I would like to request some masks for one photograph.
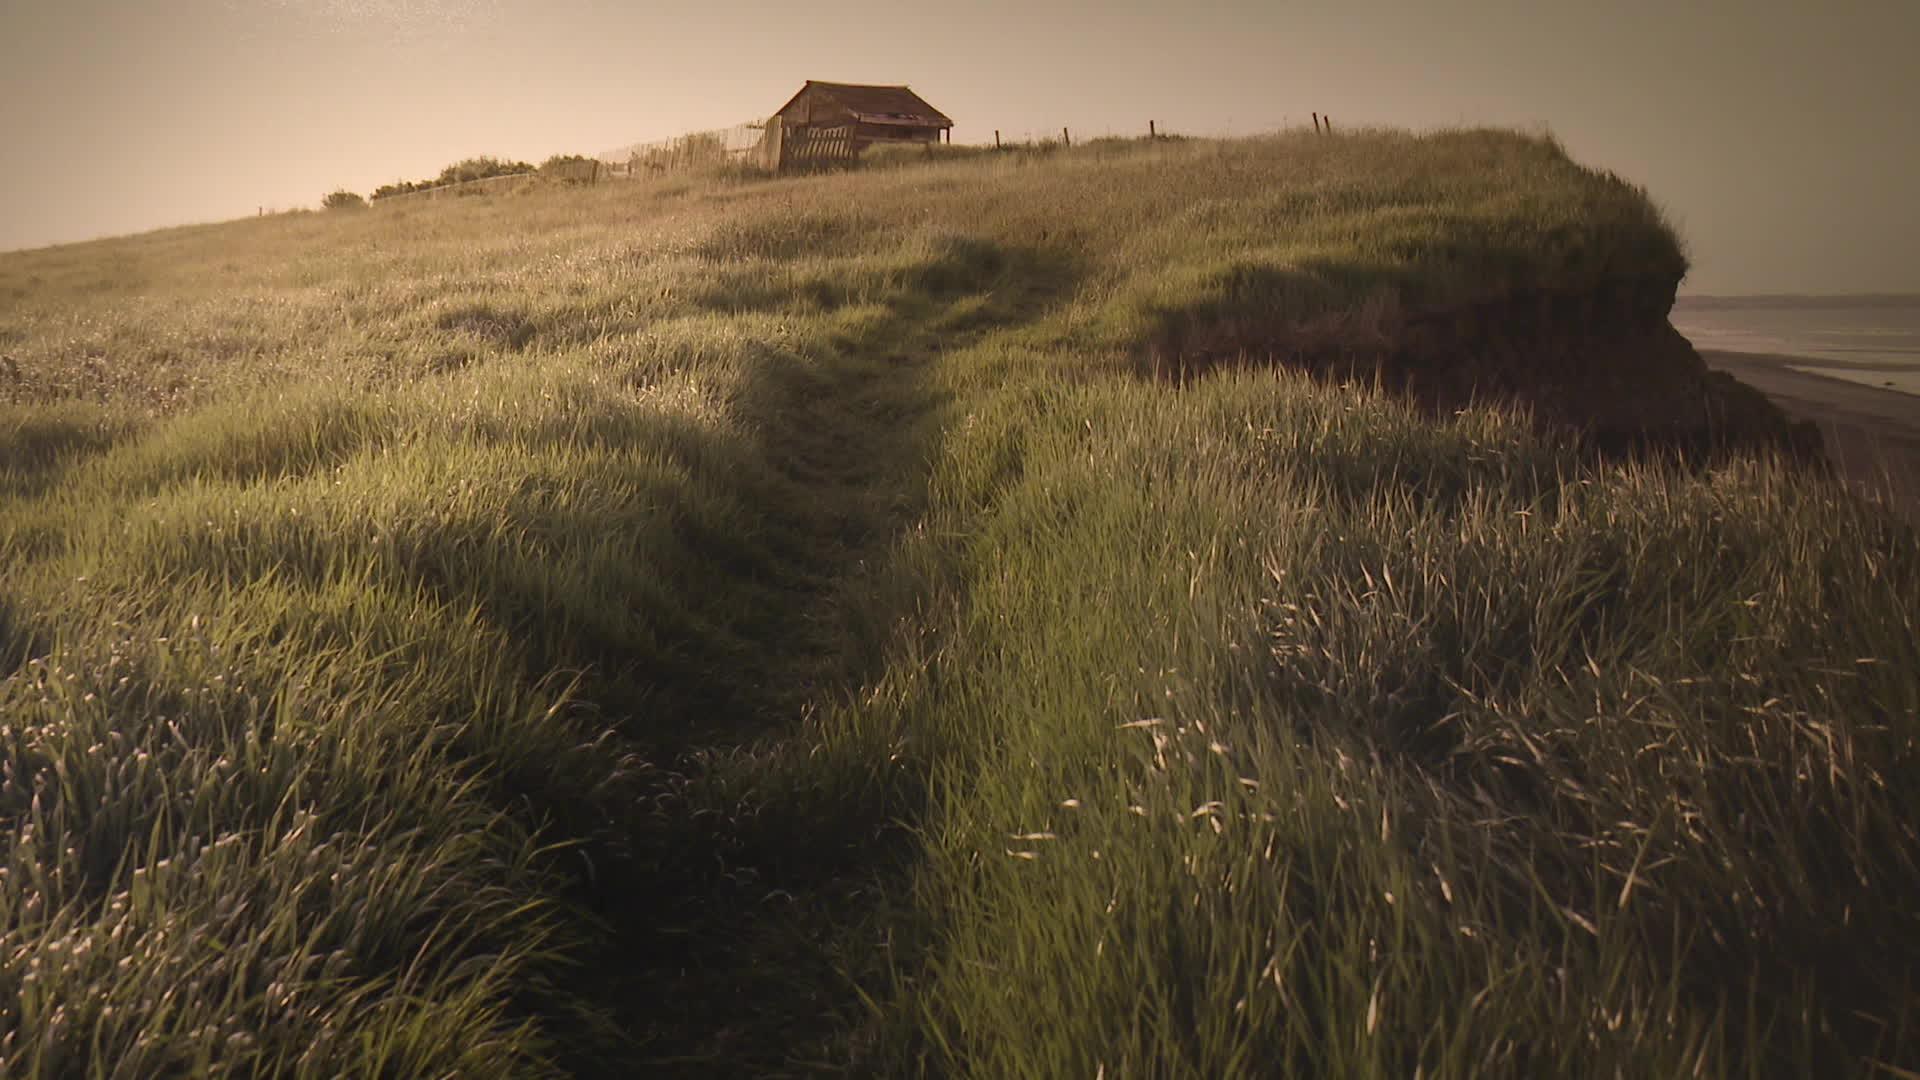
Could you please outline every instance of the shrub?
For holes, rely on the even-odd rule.
[[[582,154],[556,154],[545,160],[539,167],[538,172],[548,179],[577,183],[594,181],[598,177],[600,162]]]
[[[330,210],[343,210],[362,209],[367,206],[366,200],[357,193],[342,189],[327,194],[323,199],[323,208]]]
[[[484,156],[461,160],[445,167],[434,183],[440,185],[468,182],[500,176],[532,173],[536,169],[531,163],[510,161]]]
[[[531,163],[511,161],[482,156],[466,159],[446,166],[435,179],[419,181],[398,181],[377,187],[370,197],[375,201],[392,196],[408,194],[461,183],[501,176],[531,174],[537,171]]]
[[[397,181],[377,187],[371,194],[370,198],[376,201],[390,196],[407,194],[428,189],[437,185],[430,181],[413,182],[409,181]]]

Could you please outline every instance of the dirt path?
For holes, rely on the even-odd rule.
[[[1789,365],[1811,363],[1803,358],[1744,353],[1702,352],[1709,367],[1725,371],[1761,391],[1795,419],[1811,420],[1820,428],[1828,456],[1857,489],[1891,503],[1909,519],[1920,523],[1920,397],[1794,370]]]

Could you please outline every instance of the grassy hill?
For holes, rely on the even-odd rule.
[[[1916,724],[1920,722],[1920,549],[1910,528],[1771,448],[1795,445],[1775,414],[1709,375],[1665,322],[1685,258],[1645,194],[1535,138],[1462,132],[1107,144],[768,182],[665,180],[260,219],[0,257],[0,700],[0,1057],[7,1075],[763,1075],[826,1071],[987,1075],[1716,1075],[1920,1069]]]

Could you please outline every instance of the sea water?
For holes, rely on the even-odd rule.
[[[1807,360],[1788,365],[1796,370],[1920,396],[1920,296],[1903,297],[1681,297],[1671,313],[1671,323],[1701,351],[1763,353]]]

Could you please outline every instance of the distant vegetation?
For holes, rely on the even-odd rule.
[[[356,193],[344,190],[337,190],[325,196],[323,200],[323,208],[330,210],[340,210],[361,209],[366,207],[367,203],[363,197]]]
[[[504,160],[482,155],[447,165],[435,179],[415,182],[401,181],[380,186],[372,192],[371,198],[377,200],[393,195],[410,193],[449,185],[504,176],[536,173],[536,167],[529,163]]]
[[[1764,409],[1739,421],[1663,318],[1685,260],[1646,194],[1536,138],[1472,131],[1114,144],[785,180],[662,179],[423,203],[407,214],[302,215],[0,256],[0,643],[0,1071],[8,1075],[763,1075],[1603,1077],[1911,1074],[1920,1068],[1919,544],[1912,528],[1781,455]],[[1582,430],[1581,402],[1646,422],[1637,457]],[[1455,400],[1464,385],[1523,403]]]
[[[525,162],[510,161],[483,156],[463,160],[445,167],[435,181],[440,184],[450,184],[510,175],[528,174],[536,171],[535,166]]]
[[[576,181],[596,174],[599,163],[594,159],[580,154],[562,154],[551,156],[540,165],[538,171],[541,175],[567,181]]]

